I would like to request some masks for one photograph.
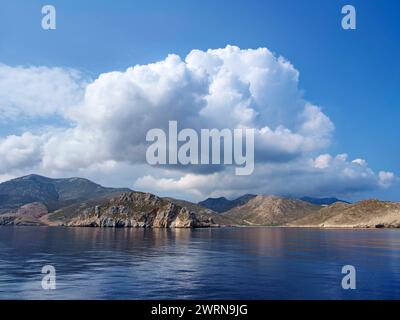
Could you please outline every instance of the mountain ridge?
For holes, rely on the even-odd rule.
[[[87,179],[74,177],[75,178],[68,178],[54,179],[35,174],[31,174],[4,182],[0,184],[0,213],[13,212],[23,205],[36,202],[43,203],[51,211],[78,202],[98,197],[102,197],[126,191],[133,191],[127,188],[106,188]]]
[[[200,205],[207,208],[220,213],[225,212],[239,205],[244,204],[249,200],[257,195],[250,194],[246,194],[244,195],[232,200],[228,200],[228,199],[224,197],[212,198],[211,197],[197,203]]]
[[[229,216],[242,221],[248,225],[271,225],[269,226],[283,225],[320,209],[320,207],[297,199],[289,199],[277,196],[269,195],[257,195],[243,204],[233,208],[222,215]]]
[[[330,205],[335,203],[338,202],[348,203],[349,204],[350,202],[336,198],[337,197],[326,197],[320,198],[305,196],[298,199],[300,200],[314,204],[319,205]]]
[[[368,199],[357,202],[353,204],[338,202],[330,206],[324,207],[319,211],[294,221],[289,225],[294,226],[327,227],[360,228],[400,228],[400,202],[381,201],[376,199]]]
[[[360,201],[353,204],[331,198],[325,198],[317,201],[332,201],[332,204],[314,204],[306,201],[270,195],[245,195],[233,200],[222,198],[210,198],[206,205],[213,207],[216,211],[201,205],[204,201],[197,203],[167,197],[163,198],[149,193],[134,191],[128,188],[107,188],[83,178],[54,179],[36,175],[29,175],[0,183],[0,225],[19,225],[117,227],[170,228],[185,228],[231,226],[276,226],[299,227],[394,228],[400,228],[400,203],[373,199]],[[229,208],[225,212],[222,208]]]

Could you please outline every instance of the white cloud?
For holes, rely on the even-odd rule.
[[[377,175],[369,168],[350,161],[345,160],[341,157],[333,157],[327,153],[314,159],[306,158],[299,159],[285,163],[265,163],[257,166],[253,176],[236,176],[229,170],[206,175],[201,175],[189,173],[176,177],[170,177],[160,172],[155,176],[150,175],[137,179],[135,187],[149,191],[164,193],[179,193],[195,199],[201,199],[207,196],[219,196],[236,197],[245,193],[264,194],[275,194],[291,196],[302,196],[306,195],[319,197],[334,196],[341,196],[348,197],[363,192],[372,191],[385,183],[389,184],[393,182],[394,174],[381,172]]]
[[[394,174],[395,173],[390,172],[380,171],[379,174],[379,183],[382,187],[386,188],[388,187],[393,183],[396,178]]]
[[[256,129],[257,161],[282,161],[300,156],[305,153],[328,146],[334,126],[320,108],[304,100],[298,86],[298,71],[288,62],[281,58],[276,58],[268,49],[244,50],[231,46],[221,49],[204,51],[194,50],[183,61],[179,56],[169,55],[165,60],[152,64],[135,66],[123,72],[113,72],[102,74],[87,87],[83,101],[76,108],[70,109],[66,115],[76,125],[67,132],[54,137],[45,147],[45,166],[61,168],[82,167],[94,161],[116,160],[137,163],[144,162],[146,132],[153,128],[166,128],[169,120],[177,120],[180,128],[227,128],[250,127]]]
[[[352,163],[359,164],[357,165],[363,166],[367,166],[367,164],[366,160],[358,158],[358,159],[353,160]]]
[[[59,68],[37,67],[13,67],[0,64],[0,121],[15,119],[22,117],[43,117],[56,114],[63,114],[68,107],[75,105],[81,100],[85,85],[80,73],[75,70]]]
[[[43,142],[43,138],[39,136],[36,136],[28,132],[26,132],[20,136],[12,135],[8,136],[4,139],[0,139],[0,155],[1,159],[0,164],[0,173],[5,173],[10,170],[17,168],[19,169],[28,168],[40,163],[42,154],[41,149]]]
[[[88,84],[77,71],[58,68],[0,66],[0,119],[11,118],[20,115],[34,119],[55,114],[63,117],[70,128],[50,128],[44,133],[25,133],[19,136],[8,136],[0,140],[0,175],[32,170],[53,175],[80,175],[107,182],[106,175],[118,177],[119,181],[136,180],[136,187],[197,197],[211,195],[239,195],[246,192],[292,194],[302,192],[308,194],[350,193],[389,185],[394,179],[390,173],[375,174],[361,158],[348,162],[346,153],[333,157],[328,154],[313,156],[324,151],[330,144],[335,126],[321,108],[305,99],[299,86],[299,73],[291,63],[281,57],[277,57],[266,48],[243,50],[232,45],[225,48],[205,51],[194,50],[184,59],[172,54],[161,61],[146,65],[136,65],[122,72],[106,72]],[[232,128],[255,128],[256,170],[250,177],[237,178],[230,168],[212,168],[217,171],[200,173],[197,167],[156,168],[145,165],[146,146],[145,137],[148,130],[154,128],[167,128],[169,120],[177,120],[180,128]]]
[[[314,160],[314,167],[320,169],[325,169],[329,167],[331,163],[332,159],[332,156],[328,154],[323,154],[319,156]]]

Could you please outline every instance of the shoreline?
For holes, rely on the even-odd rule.
[[[332,230],[400,230],[400,228],[396,227],[369,227],[347,226],[314,226],[306,225],[302,226],[284,225],[279,226],[267,225],[256,225],[252,226],[240,225],[232,225],[200,227],[125,227],[103,226],[78,226],[56,225],[35,225],[13,224],[0,224],[0,228],[21,227],[28,228],[32,227],[55,228],[63,228],[74,229],[78,228],[93,229],[125,229],[150,230],[154,229],[159,230],[188,230],[211,229],[227,229],[238,228],[236,229],[245,228],[269,228],[271,229],[276,228],[299,229],[309,229]]]

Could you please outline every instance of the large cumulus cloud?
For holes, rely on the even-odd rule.
[[[194,50],[184,59],[176,55],[170,55],[161,61],[146,65],[136,65],[122,72],[111,72],[102,74],[92,82],[86,83],[78,73],[69,70],[42,68],[14,68],[3,66],[0,70],[0,111],[4,114],[22,113],[33,120],[41,116],[40,105],[42,98],[52,91],[51,99],[43,104],[43,113],[59,113],[70,126],[66,128],[52,128],[44,132],[8,136],[0,139],[0,174],[33,170],[55,174],[77,173],[104,176],[104,168],[112,169],[113,175],[130,177],[135,186],[153,191],[175,192],[200,198],[209,195],[227,194],[236,195],[246,192],[299,194],[304,193],[349,193],[389,186],[396,177],[388,172],[375,173],[358,158],[354,162],[324,154],[318,157],[329,146],[335,126],[320,107],[306,100],[299,87],[299,73],[291,63],[265,48],[244,50],[232,45],[226,48],[206,51]],[[177,120],[179,128],[192,128],[196,130],[203,128],[255,128],[256,171],[250,177],[236,177],[230,167],[201,171],[196,167],[154,168],[145,164],[147,130],[154,128],[167,129],[169,120]],[[6,74],[18,74],[14,81],[8,80]],[[29,83],[26,95],[20,86]],[[127,173],[121,175],[118,168]]]
[[[201,128],[256,128],[256,161],[278,161],[295,157],[328,146],[334,125],[319,107],[304,100],[298,86],[299,73],[291,64],[282,58],[276,58],[268,49],[242,50],[237,47],[229,46],[223,49],[203,51],[194,50],[183,61],[178,55],[169,55],[165,60],[152,64],[135,66],[123,72],[114,72],[103,74],[87,87],[82,103],[68,112],[67,116],[75,123],[75,127],[60,135],[54,136],[45,147],[45,165],[63,168],[87,166],[94,160],[88,155],[88,150],[95,149],[100,151],[92,154],[97,160],[110,160],[129,161],[133,163],[144,162],[146,132],[153,128],[161,128],[167,130],[168,120],[177,120],[180,128],[193,128],[197,130]]]

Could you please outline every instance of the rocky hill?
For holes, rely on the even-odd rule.
[[[48,209],[44,204],[35,202],[35,203],[28,204],[24,205],[12,213],[8,213],[0,215],[0,225],[46,225],[46,223],[42,223],[40,219],[48,214]]]
[[[122,192],[132,191],[128,189],[105,188],[86,179],[79,178],[61,179],[53,179],[37,175],[30,175],[8,181],[0,184],[0,214],[5,213],[14,213],[22,206],[32,203],[41,203],[47,207],[49,211],[51,211],[70,205],[91,199],[115,195]]]
[[[53,179],[36,175],[30,175],[8,181],[0,184],[0,225],[12,225],[83,226],[118,227],[195,227],[218,226],[212,219],[216,214],[211,210],[190,202],[176,199],[160,198],[154,195],[131,191],[130,189],[119,189],[103,187],[86,179],[79,178],[61,179]],[[229,219],[218,219],[222,222]]]
[[[161,198],[148,193],[134,192],[124,193],[116,197],[96,205],[88,205],[78,208],[73,218],[65,224],[69,226],[104,227],[134,227],[157,228],[179,228],[208,227],[217,226],[213,221],[211,216],[206,216],[200,213],[196,213],[169,200]]]
[[[264,196],[260,195],[251,199],[244,204],[236,207],[221,215],[229,217],[239,222],[240,221],[245,225],[268,225],[275,226],[282,225],[306,216],[317,211],[322,207],[299,200],[290,199],[274,196]]]
[[[293,221],[289,225],[298,226],[334,227],[370,228],[377,228],[381,227],[400,228],[400,203],[379,201],[380,200],[365,200],[352,204],[338,202],[332,205],[322,208],[316,212]]]
[[[332,204],[318,205],[305,201],[274,196],[247,195],[234,200],[228,200],[224,198],[212,199],[196,204],[188,201],[170,198],[161,198],[148,193],[134,192],[128,189],[105,188],[88,180],[79,178],[61,179],[52,179],[35,175],[30,175],[0,184],[0,225],[27,225],[113,227],[184,228],[226,226],[286,226],[368,228],[400,228],[400,203],[371,200],[361,201],[353,204],[337,201]],[[211,207],[219,211],[229,208],[226,212],[217,212],[202,205]]]

